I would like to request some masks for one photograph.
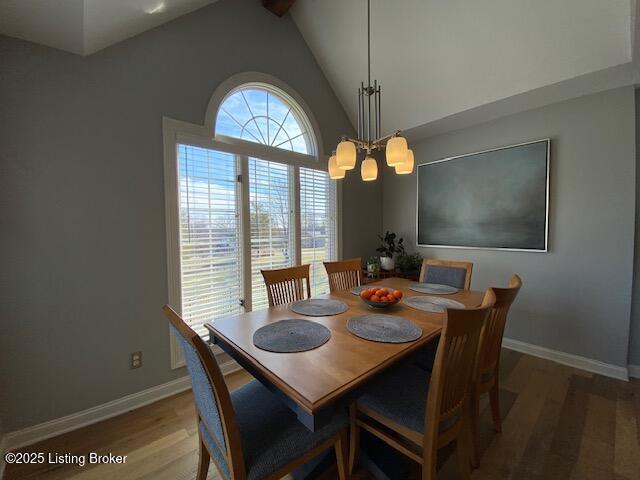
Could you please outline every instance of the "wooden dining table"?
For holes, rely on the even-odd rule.
[[[390,368],[440,335],[445,314],[427,312],[414,309],[400,302],[384,310],[372,309],[358,296],[347,290],[314,297],[340,300],[348,306],[348,311],[334,316],[308,317],[294,313],[288,304],[241,314],[206,323],[211,341],[218,345],[251,374],[285,402],[296,414],[300,422],[313,431],[321,427],[337,408],[343,408],[358,395],[360,389],[378,375]],[[295,318],[309,319],[327,327],[331,333],[330,340],[316,349],[295,353],[276,353],[263,350],[253,344],[253,334],[259,327],[281,320]],[[422,336],[413,342],[401,343],[382,343],[365,340],[349,332],[347,328],[347,321],[352,317],[372,313],[381,313],[403,317],[412,321],[422,329]],[[440,296],[460,302],[469,309],[481,305],[483,292],[462,290],[454,294]],[[369,284],[389,287],[403,292],[404,298],[416,295],[425,295],[410,290],[411,281],[398,278],[388,278]]]

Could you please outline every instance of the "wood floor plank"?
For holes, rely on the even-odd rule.
[[[528,378],[528,382],[522,388],[508,415],[504,420],[502,434],[495,436],[481,460],[481,466],[483,470],[500,478],[510,478],[520,462],[528,441],[542,412],[548,391],[548,375],[535,371]],[[518,370],[518,366],[514,371]]]
[[[511,373],[522,357],[523,355],[522,353],[511,350],[503,349],[501,353],[500,360],[500,377],[504,379],[508,378]]]
[[[81,472],[69,478],[76,480],[98,480],[106,478],[118,478],[121,480],[134,480],[146,472],[140,471],[141,467],[146,468],[157,465],[152,462],[160,460],[166,462],[167,458],[163,455],[171,455],[176,458],[182,455],[176,455],[176,452],[188,453],[186,451],[182,452],[186,447],[182,442],[191,439],[185,430],[181,429],[169,435],[160,438],[136,450],[129,452],[127,456],[126,463],[120,464],[106,464],[95,467],[90,470]],[[189,449],[193,449],[192,443]]]
[[[480,455],[483,455],[495,437],[499,434],[495,431],[491,412],[487,395],[481,399],[480,420],[479,424],[480,442]],[[518,395],[510,391],[501,388],[500,393],[500,406],[502,418],[507,418],[516,400]]]
[[[504,349],[501,362],[503,434],[493,432],[490,413],[483,399],[480,427],[482,449],[486,449],[480,460],[480,468],[473,472],[472,480],[640,480],[640,381],[624,382],[610,379]],[[191,480],[195,478],[198,454],[198,443],[193,400],[190,392],[185,392],[153,404],[100,423],[27,447],[22,451],[67,452],[86,453],[90,451],[127,454],[129,458],[125,465],[84,467],[61,465],[8,465],[4,480],[81,480],[104,479],[127,480]],[[455,455],[451,455],[439,472],[438,480],[458,480],[459,476]],[[245,371],[226,377],[232,390],[251,379]],[[352,478],[356,480],[372,480],[372,475],[360,468]],[[208,480],[221,480],[213,465],[208,472]],[[336,479],[334,470],[322,479],[331,480]],[[419,479],[416,471],[409,480]]]
[[[539,418],[534,427],[531,435],[524,450],[519,463],[514,471],[513,478],[518,479],[543,480],[544,476],[545,459],[550,454],[554,433],[560,417],[562,405],[551,398],[546,398]]]
[[[640,477],[640,444],[638,432],[638,416],[636,412],[634,403],[635,399],[632,389],[629,389],[629,394],[623,394],[619,395],[616,404],[615,437],[614,466],[614,473],[620,476],[631,480],[635,477]]]
[[[587,410],[578,455],[571,478],[573,480],[579,480],[591,478],[600,478],[600,475],[607,475],[612,478],[613,474],[616,410],[616,401],[596,394],[590,394],[588,398]],[[595,389],[600,393],[602,393],[599,389]],[[593,386],[597,386],[594,381]]]
[[[590,384],[590,379],[579,376],[571,376],[569,380],[569,384],[557,427],[553,439],[551,449],[552,453],[556,454],[566,459],[574,461],[578,458],[587,409]]]
[[[535,357],[527,356],[529,355],[521,355],[519,359],[515,364],[507,376],[501,377],[500,382],[500,386],[517,394],[521,392],[526,387],[530,377],[536,369],[535,367],[536,361]]]
[[[632,388],[633,402],[635,406],[636,427],[638,444],[640,444],[640,379],[631,379],[630,383]]]

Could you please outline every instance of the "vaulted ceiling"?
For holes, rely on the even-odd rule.
[[[382,84],[383,132],[392,129],[411,129],[469,110],[553,85],[559,86],[546,92],[548,97],[558,101],[558,87],[563,90],[561,97],[632,83],[632,12],[636,5],[628,0],[405,0],[399,1],[371,0],[372,76]],[[291,12],[296,23],[353,122],[357,119],[356,90],[362,80],[366,80],[366,0],[298,0]],[[578,78],[574,87],[565,82]]]
[[[400,129],[422,136],[461,127],[524,109],[639,81],[640,29],[634,28],[640,17],[636,12],[640,2],[629,0],[372,0],[372,74],[382,85],[383,132]],[[0,33],[84,55],[89,54],[216,1],[215,0],[3,0],[0,4]],[[290,13],[352,121],[356,121],[356,91],[361,81],[366,80],[366,0],[296,0]],[[255,0],[257,9],[263,3],[274,11],[285,11],[294,0]]]

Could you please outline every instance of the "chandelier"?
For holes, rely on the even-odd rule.
[[[355,168],[358,154],[365,151],[364,159],[361,164],[361,177],[363,181],[375,181],[378,176],[378,167],[376,159],[372,156],[372,152],[386,150],[386,164],[395,169],[396,174],[411,174],[414,167],[414,159],[413,152],[408,147],[406,139],[402,136],[400,131],[381,137],[381,87],[376,80],[371,84],[371,37],[370,0],[367,0],[367,53],[368,71],[367,86],[362,81],[358,91],[357,138],[350,138],[344,135],[329,159],[328,168],[330,179],[343,179],[347,171]]]

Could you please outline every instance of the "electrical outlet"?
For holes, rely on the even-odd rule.
[[[130,357],[130,369],[134,369],[139,368],[142,366],[142,353],[143,352],[139,351],[137,352],[133,352]]]

